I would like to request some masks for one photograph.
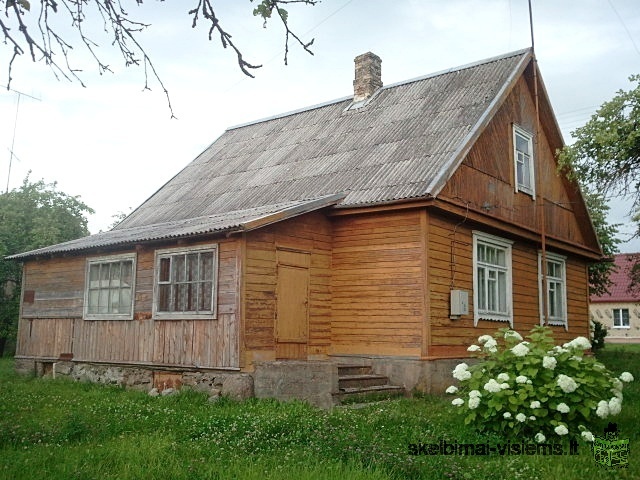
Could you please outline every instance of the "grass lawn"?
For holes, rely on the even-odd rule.
[[[609,471],[597,465],[586,442],[578,441],[578,455],[501,455],[497,452],[487,455],[411,455],[409,445],[419,443],[470,443],[494,446],[522,442],[505,432],[503,438],[481,435],[464,425],[447,398],[432,396],[383,402],[362,408],[337,408],[330,412],[321,411],[299,402],[283,403],[265,400],[253,400],[241,403],[224,400],[210,404],[204,395],[189,392],[167,397],[151,398],[145,394],[112,387],[58,380],[18,377],[13,372],[13,361],[0,359],[0,479],[261,479],[519,479],[640,479],[640,347],[624,345],[608,345],[598,357],[615,373],[630,371],[637,380],[625,386],[622,413],[613,419],[618,423],[621,438],[629,438],[632,444],[628,470]],[[607,420],[591,426],[593,433],[601,436]],[[569,444],[565,441],[563,451],[569,453]]]

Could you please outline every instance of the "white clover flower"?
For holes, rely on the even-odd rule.
[[[606,400],[602,400],[598,403],[596,411],[596,415],[601,418],[606,418],[609,414],[609,405],[607,401]]]
[[[465,403],[463,399],[459,398],[457,398],[451,401],[452,405],[456,406],[460,406],[464,404]]]
[[[500,384],[497,383],[495,379],[491,379],[484,385],[484,389],[492,393],[495,393],[501,390]]]
[[[469,409],[474,409],[478,407],[480,403],[480,398],[478,397],[473,397],[469,399],[468,403]]]
[[[481,351],[481,347],[477,345],[473,344],[467,348],[467,351],[470,352],[474,352]]]
[[[526,376],[520,375],[521,376],[517,376],[515,380],[517,384],[526,384],[528,380],[528,379]]]
[[[534,438],[537,443],[540,443],[545,442],[546,438],[544,434],[542,432],[538,432],[535,436]]]
[[[478,398],[482,397],[481,392],[477,390],[473,390],[469,392],[469,397],[472,398]]]
[[[569,406],[563,402],[559,404],[558,404],[556,408],[556,410],[560,412],[561,413],[568,413],[570,410]]]
[[[570,393],[574,391],[578,388],[578,386],[574,379],[564,374],[560,374],[557,378],[557,383],[560,388],[566,393]]]
[[[445,392],[448,394],[453,394],[457,392],[458,392],[458,388],[456,386],[452,385],[448,387]]]
[[[470,371],[469,373],[468,369],[468,365],[467,364],[463,362],[463,363],[457,365],[453,371],[453,377],[461,381],[468,380],[472,376]]]
[[[608,404],[609,412],[610,415],[616,415],[621,412],[622,405],[621,401],[618,397],[614,397],[609,400]]]
[[[620,375],[619,379],[626,383],[633,381],[634,379],[633,375],[629,372],[624,372]]]
[[[505,390],[509,388],[510,388],[509,384],[505,382],[504,382],[500,384],[500,388],[503,390]]]
[[[486,334],[479,337],[478,340],[479,343],[483,344],[490,340],[493,340],[493,336],[492,338],[491,336]]]
[[[568,434],[568,430],[566,426],[561,424],[554,428],[555,433],[560,436],[562,436]]]
[[[552,370],[556,368],[557,362],[556,358],[551,356],[545,356],[544,355],[542,364],[544,368]]]
[[[512,330],[509,330],[505,332],[504,337],[505,340],[512,338],[516,339],[518,341],[522,341],[523,339],[521,335],[516,331]]]
[[[594,437],[592,433],[588,431],[584,431],[580,433],[583,439],[589,442],[593,442],[594,441]]]
[[[536,409],[541,407],[541,403],[540,402],[536,400],[531,402],[530,407],[532,409]]]
[[[582,350],[587,350],[591,348],[591,344],[588,339],[584,338],[586,337],[579,336],[569,342],[564,344],[563,347],[566,348],[576,348]]]
[[[511,351],[515,356],[520,357],[524,356],[528,354],[530,350],[527,345],[528,342],[522,342],[512,347]]]
[[[511,418],[512,416],[513,415],[509,412],[504,412],[503,415],[504,418],[507,419]]]
[[[501,373],[497,376],[497,380],[503,382],[505,382],[509,380],[509,375],[506,373]]]
[[[515,418],[516,418],[517,421],[521,422],[521,423],[526,421],[527,417],[522,413],[518,413]]]

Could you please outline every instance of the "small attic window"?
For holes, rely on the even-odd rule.
[[[516,192],[522,192],[535,197],[534,165],[533,158],[533,136],[522,128],[514,125],[513,130],[514,158],[515,180],[515,188]]]

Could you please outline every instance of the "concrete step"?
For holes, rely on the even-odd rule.
[[[388,385],[377,385],[375,386],[356,388],[348,388],[342,389],[335,396],[340,404],[358,403],[373,402],[391,398],[395,398],[403,396],[407,393],[403,387]]]
[[[388,384],[388,377],[382,375],[370,374],[360,374],[340,375],[339,373],[339,388],[341,391],[348,388],[361,388],[375,386],[383,386]]]
[[[338,364],[338,376],[355,375],[364,375],[372,373],[371,366],[366,365],[348,364]]]

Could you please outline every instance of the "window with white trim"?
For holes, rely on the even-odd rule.
[[[154,290],[154,317],[159,318],[215,318],[216,313],[218,248],[216,244],[203,247],[183,248],[156,251],[156,274]]]
[[[524,192],[532,196],[535,195],[533,152],[533,139],[532,135],[514,124],[513,129],[514,155],[514,164],[516,181],[515,183],[516,191]]]
[[[87,259],[85,283],[84,319],[133,319],[133,304],[135,289],[136,254],[124,254],[105,257],[91,258]]]
[[[612,310],[613,314],[613,328],[630,328],[629,321],[629,309],[625,308],[621,308]]]
[[[479,232],[473,232],[473,259],[474,307],[474,325],[477,325],[479,319],[498,321],[506,321],[512,325],[512,273],[511,256],[512,242],[495,236]]]
[[[547,252],[546,255],[546,293],[544,300],[542,294],[543,286],[542,254],[541,251],[538,255],[539,283],[541,324],[544,324],[544,311],[542,302],[546,300],[547,306],[548,324],[553,325],[559,325],[567,327],[567,313],[566,262],[563,256]]]

